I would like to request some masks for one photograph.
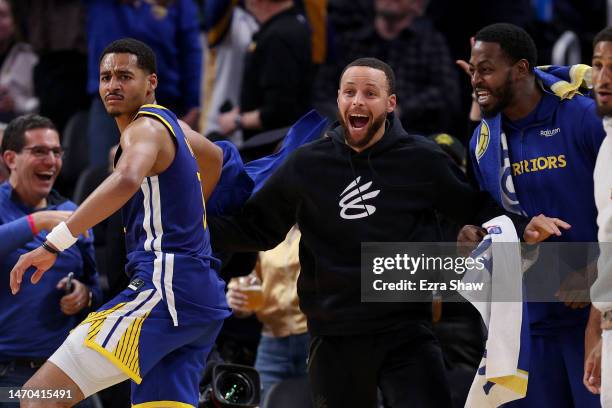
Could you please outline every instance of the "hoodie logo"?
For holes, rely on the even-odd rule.
[[[555,135],[560,132],[560,128],[557,128],[553,129],[540,130],[540,135],[546,137],[551,137]]]
[[[362,177],[358,177],[353,181],[352,181],[340,195],[341,199],[339,205],[341,209],[340,216],[345,219],[357,219],[366,217],[375,213],[376,207],[372,205],[366,204],[363,201],[376,197],[380,192],[380,190],[367,191],[372,187],[372,182],[368,182],[362,185],[359,184]]]

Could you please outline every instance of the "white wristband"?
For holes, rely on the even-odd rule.
[[[46,240],[50,243],[56,248],[60,251],[63,251],[71,246],[76,242],[78,238],[73,236],[67,226],[65,222],[61,222],[47,235]]]

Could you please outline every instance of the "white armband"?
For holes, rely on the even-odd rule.
[[[46,240],[50,243],[61,252],[73,245],[77,241],[78,237],[74,237],[68,228],[65,222],[61,222],[61,223],[54,227],[51,232],[47,235]]]

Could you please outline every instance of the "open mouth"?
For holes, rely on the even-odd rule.
[[[612,98],[612,92],[608,91],[596,91],[596,94],[599,101],[603,103],[608,103]]]
[[[368,124],[369,120],[369,116],[362,114],[350,114],[349,117],[349,122],[351,126],[352,127],[356,129],[360,129],[364,127]]]
[[[52,172],[47,172],[43,173],[35,173],[35,175],[39,180],[47,182],[52,180],[54,173]]]
[[[491,94],[487,91],[483,90],[477,90],[476,92],[477,102],[480,104],[485,104],[489,101],[490,95]]]

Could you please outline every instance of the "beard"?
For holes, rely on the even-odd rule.
[[[495,116],[506,108],[510,105],[514,97],[514,92],[512,87],[513,83],[510,72],[508,75],[504,84],[501,88],[495,91],[489,91],[491,96],[495,98],[498,101],[491,108],[485,109],[480,105],[482,116],[489,118]]]
[[[596,110],[597,114],[601,117],[612,116],[612,106],[606,105],[600,105],[598,99],[597,101],[597,96],[595,97],[596,103]]]
[[[372,123],[368,127],[366,134],[364,138],[360,140],[355,140],[351,135],[348,128],[347,124],[342,115],[338,112],[338,118],[340,122],[344,129],[344,134],[346,142],[349,146],[356,148],[362,148],[368,145],[373,138],[379,130],[384,124],[387,116],[386,112],[373,119]]]

